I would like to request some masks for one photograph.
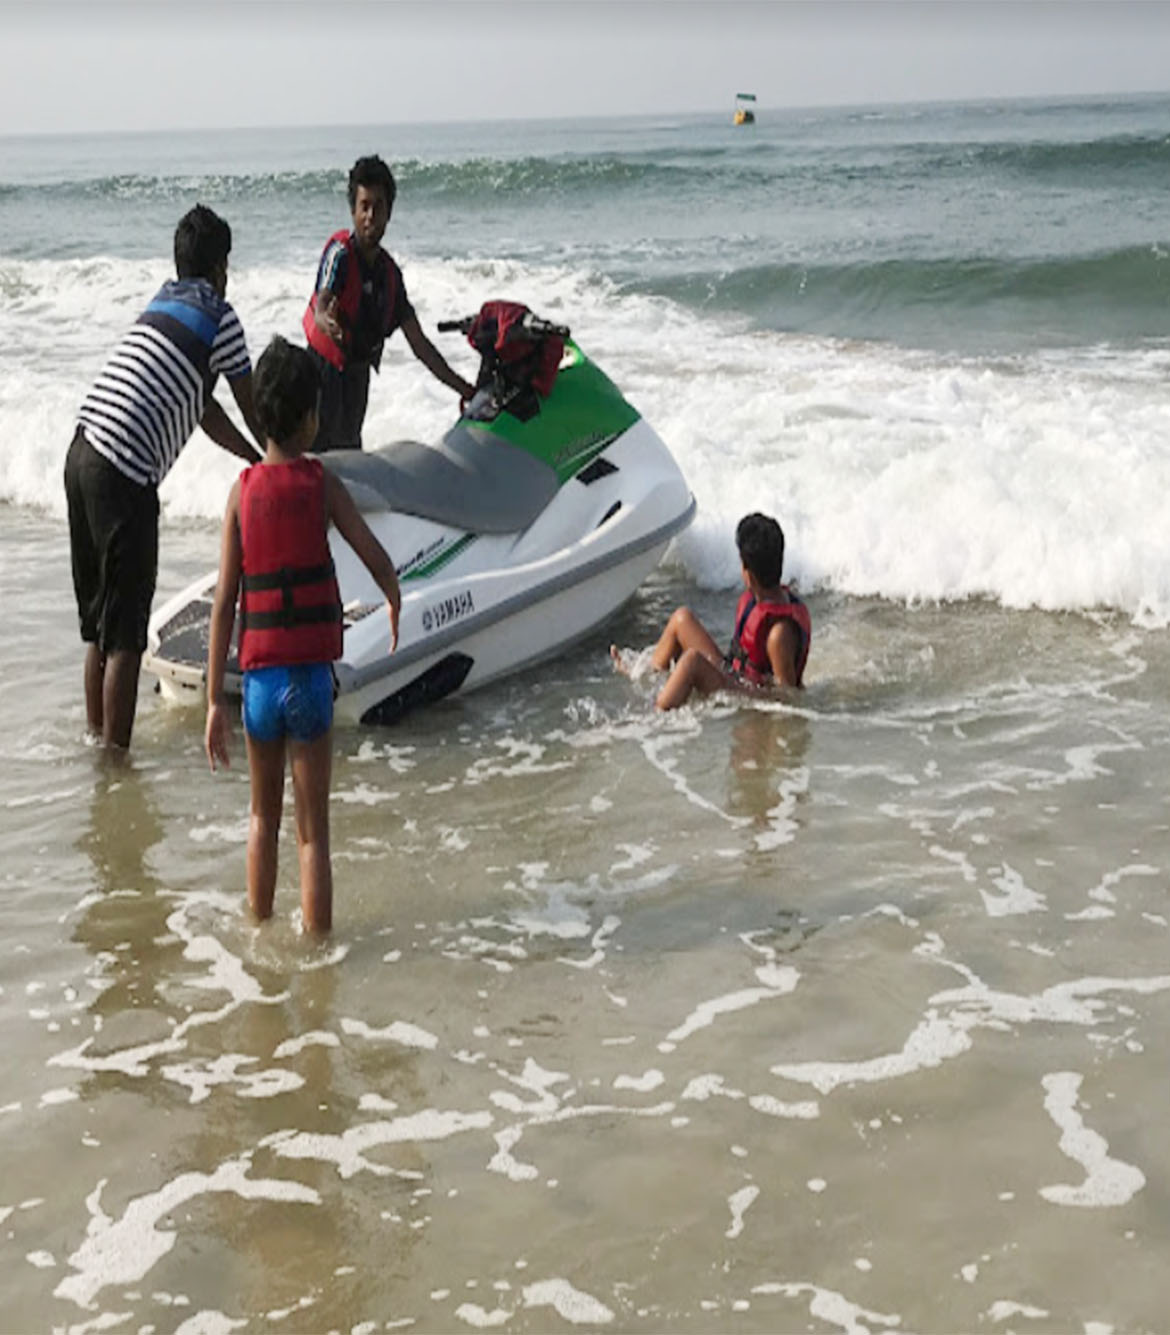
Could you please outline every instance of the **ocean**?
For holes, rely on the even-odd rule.
[[[777,111],[736,129],[727,115],[0,139],[0,682],[0,1285],[3,1331],[552,1331],[1074,1331],[1097,1335],[1170,1329],[1170,1148],[1158,1129],[1170,1086],[1170,819],[1170,400],[1170,97]],[[354,157],[374,150],[394,165],[400,193],[387,237],[423,325],[465,375],[473,354],[434,325],[507,297],[565,324],[670,445],[699,503],[695,522],[609,629],[548,664],[380,729],[338,729],[334,778],[335,932],[321,943],[298,932],[295,844],[284,830],[275,920],[258,928],[244,912],[247,770],[207,771],[200,712],[164,705],[143,677],[131,763],[113,767],[86,740],[61,472],[77,406],[108,351],[169,272],[173,224],[196,201],[225,215],[235,233],[228,292],[256,356],[274,332],[295,338],[321,244],[346,221],[345,175]],[[686,601],[722,636],[739,586],[733,528],[753,508],[777,515],[815,628],[804,693],[715,699],[657,716],[645,653],[673,606]],[[212,567],[234,462],[197,437],[164,484],[159,599]],[[455,406],[395,338],[371,394],[366,441],[438,437]],[[611,639],[641,665],[630,680],[611,670]]]

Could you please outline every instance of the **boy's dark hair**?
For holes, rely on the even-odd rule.
[[[358,188],[363,186],[368,189],[380,188],[384,191],[389,212],[393,210],[396,196],[396,184],[389,166],[377,154],[359,158],[354,164],[349,174],[347,193],[350,210],[354,208]]]
[[[200,203],[187,212],[178,223],[174,237],[174,255],[176,271],[179,278],[212,278],[215,270],[226,262],[231,249],[232,242],[230,225],[210,209]]]
[[[309,413],[316,408],[319,385],[319,377],[315,364],[306,350],[292,344],[275,334],[257,362],[253,379],[254,410],[261,428],[267,438],[281,445],[291,438]]]
[[[783,568],[784,546],[784,535],[779,523],[773,518],[754,511],[740,520],[736,532],[736,542],[742,564],[763,586],[770,588],[780,583]]]

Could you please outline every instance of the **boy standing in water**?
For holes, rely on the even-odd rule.
[[[241,584],[239,658],[243,673],[243,713],[251,786],[247,866],[247,900],[258,919],[272,916],[287,751],[291,759],[304,926],[310,932],[326,932],[331,927],[332,885],[329,831],[333,701],[332,661],[342,654],[342,608],[326,535],[331,521],[366,566],[386,597],[391,627],[391,652],[397,646],[400,593],[394,565],[361,516],[343,484],[307,453],[318,431],[318,377],[309,353],[275,336],[256,366],[255,411],[267,445],[263,460],[242,473],[229,495],[222,531],[220,567],[211,620],[207,672],[208,710],[204,740],[211,767],[228,764],[229,717],[223,699],[225,664]]]
[[[360,449],[362,428],[366,412],[371,368],[379,370],[384,341],[400,327],[416,357],[443,383],[468,400],[475,387],[456,373],[424,334],[407,296],[400,268],[380,246],[396,199],[396,184],[388,166],[377,155],[357,159],[348,178],[348,199],[354,229],[333,234],[322,255],[313,292],[303,318],[303,327],[321,377],[322,394],[319,433],[314,449],[318,453],[336,449]]]
[[[69,522],[73,579],[85,652],[84,683],[88,728],[108,749],[128,749],[135,719],[140,661],[147,644],[147,630],[157,573],[159,504],[157,489],[198,425],[219,447],[250,461],[260,452],[240,433],[211,393],[218,375],[223,374],[250,430],[260,439],[252,409],[251,366],[241,324],[226,298],[231,227],[211,210],[199,204],[182,217],[173,236],[177,279],[165,283],[112,353],[81,406],[64,470]]]
[[[744,517],[737,526],[736,538],[745,589],[737,605],[734,632],[728,654],[723,654],[705,627],[686,606],[674,610],[652,653],[654,669],[671,672],[656,700],[656,709],[667,710],[682,706],[695,690],[707,695],[721,690],[751,690],[775,684],[800,688],[811,639],[811,621],[805,604],[781,581],[785,538],[776,519],[755,512]],[[624,670],[616,645],[610,648],[617,669]]]

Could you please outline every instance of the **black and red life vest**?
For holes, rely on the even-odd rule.
[[[328,543],[324,468],[319,459],[303,456],[284,464],[255,464],[241,473],[239,507],[242,562],[239,662],[245,671],[268,666],[329,662],[341,656],[343,641],[342,614],[339,591]]]
[[[807,607],[788,587],[781,585],[789,601],[758,602],[746,589],[737,603],[735,628],[727,656],[732,668],[754,682],[762,682],[773,675],[771,663],[767,653],[767,640],[773,626],[784,619],[794,622],[800,632],[801,643],[796,658],[796,684],[801,685],[811,639],[811,620]]]
[[[348,341],[357,321],[362,295],[362,264],[353,233],[342,229],[334,234],[327,245],[339,242],[346,250],[345,276],[342,289],[338,296],[340,321]],[[317,324],[315,316],[319,294],[314,290],[307,306],[302,323],[309,346],[339,370],[344,368],[349,347],[337,345]],[[385,252],[379,251],[378,266],[385,274],[386,291],[382,334],[388,337],[395,327],[395,312],[398,300],[398,268]]]

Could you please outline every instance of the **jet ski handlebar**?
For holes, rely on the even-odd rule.
[[[523,331],[533,338],[542,338],[552,336],[567,339],[571,334],[568,326],[557,324],[538,316],[531,312],[526,312],[518,323]],[[437,328],[440,333],[456,332],[466,335],[470,333],[479,315],[471,315],[458,319],[438,321]]]

